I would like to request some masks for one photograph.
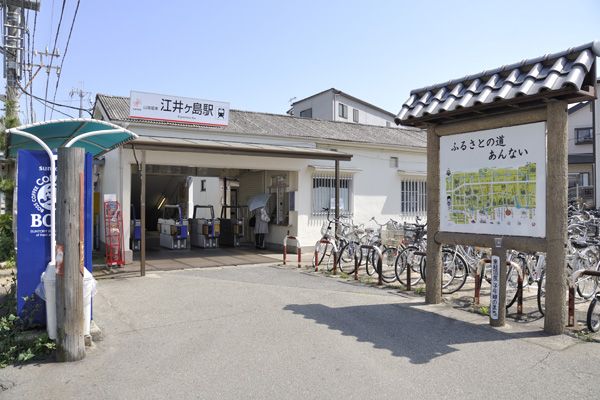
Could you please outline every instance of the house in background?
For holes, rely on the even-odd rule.
[[[395,114],[392,113],[337,89],[332,88],[297,101],[293,103],[287,114],[298,117],[309,118],[331,121],[354,123],[379,126],[392,127],[396,126],[394,122]]]
[[[580,103],[571,107],[568,112],[568,163],[569,199],[580,198],[584,200],[587,205],[592,206],[600,204],[597,193],[594,200],[594,186],[598,187],[599,183],[594,164],[598,165],[598,161],[594,162],[595,157],[594,144],[594,131],[593,126],[594,122],[593,113],[596,112],[596,122],[598,119],[598,113],[599,103],[596,98],[595,105],[590,101]],[[600,87],[597,81],[596,90],[598,91]],[[598,141],[595,146],[599,146]]]

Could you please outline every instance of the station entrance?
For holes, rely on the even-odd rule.
[[[264,208],[269,220],[268,225],[280,227],[289,225],[290,197],[294,196],[290,180],[296,180],[297,173],[290,171],[269,171],[261,170],[208,168],[146,164],[145,219],[146,261],[150,266],[178,268],[249,264],[272,262],[276,259],[272,254],[279,248],[272,243],[274,235],[267,236],[258,250],[252,219],[260,215],[260,209]],[[132,165],[131,175],[130,234],[130,247],[134,252],[134,261],[139,260],[141,247],[141,182],[137,165]]]

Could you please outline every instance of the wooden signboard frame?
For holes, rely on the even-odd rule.
[[[566,322],[566,290],[565,270],[567,213],[567,176],[568,166],[567,101],[549,100],[545,106],[529,110],[440,125],[432,124],[427,125],[428,160],[427,171],[427,198],[428,244],[427,259],[428,279],[426,283],[426,302],[432,304],[441,303],[442,270],[441,259],[441,243],[471,245],[492,248],[492,255],[500,258],[500,293],[498,318],[489,320],[492,326],[501,326],[505,324],[506,310],[504,306],[506,295],[506,250],[513,249],[527,252],[546,251],[546,308],[544,329],[547,333],[556,334],[562,333]],[[452,135],[527,124],[545,121],[547,138],[546,157],[546,238],[446,232],[440,231],[440,148],[440,136]]]

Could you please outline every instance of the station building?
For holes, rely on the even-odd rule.
[[[235,207],[244,205],[251,197],[261,193],[271,193],[267,208],[271,219],[266,241],[269,248],[278,249],[287,233],[296,236],[304,248],[313,245],[321,236],[321,229],[327,218],[326,208],[334,208],[335,166],[339,168],[340,189],[339,212],[356,223],[367,223],[373,217],[382,223],[388,219],[409,220],[426,215],[426,133],[418,129],[377,126],[351,122],[329,121],[297,116],[230,110],[226,126],[209,126],[175,121],[132,118],[130,114],[130,98],[98,94],[96,98],[92,117],[125,127],[140,136],[135,141],[105,154],[102,159],[96,161],[95,190],[98,199],[111,194],[122,204],[123,232],[127,260],[132,260],[131,221],[139,218],[141,186],[140,179],[141,163],[145,165],[145,206],[147,247],[158,245],[157,222],[167,205],[177,204],[181,206],[184,217],[192,217],[195,204],[213,205],[215,216],[230,217]],[[96,232],[101,243],[104,239],[102,207],[97,207]],[[243,242],[252,243],[252,231],[248,226],[249,215],[237,215],[244,220]]]

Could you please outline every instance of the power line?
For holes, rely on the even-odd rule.
[[[37,101],[41,104],[45,106],[46,106],[45,102],[42,99],[27,93],[24,94],[29,95],[31,99],[35,99]],[[75,118],[74,116],[70,115],[59,110],[54,110],[58,113],[73,119]]]
[[[62,6],[56,33],[52,53],[55,53],[56,51],[58,40],[59,35],[62,21],[66,4],[66,0],[63,0]],[[44,101],[47,101],[48,96],[48,92],[50,76],[49,74],[46,83]],[[45,106],[44,113],[44,121],[46,118],[46,113],[47,109]],[[52,68],[53,58],[51,58],[50,63],[50,68]]]
[[[80,0],[78,0],[77,3],[71,24],[64,52],[62,57],[58,75],[57,78],[55,88],[53,99],[53,102],[56,101],[57,90],[58,90],[60,79],[62,75],[62,71],[64,62],[68,51],[69,45],[71,38],[78,11],[80,4]],[[50,119],[52,119],[52,111],[54,111],[53,107],[50,115]]]
[[[62,104],[61,104],[44,99],[33,94],[29,92],[27,92],[20,84],[18,85],[20,89],[24,94],[44,103],[51,104],[55,106],[62,107],[79,111],[80,110],[84,111],[90,114],[91,116],[92,112],[91,109],[80,108],[78,107]],[[59,112],[58,110],[55,111]]]

